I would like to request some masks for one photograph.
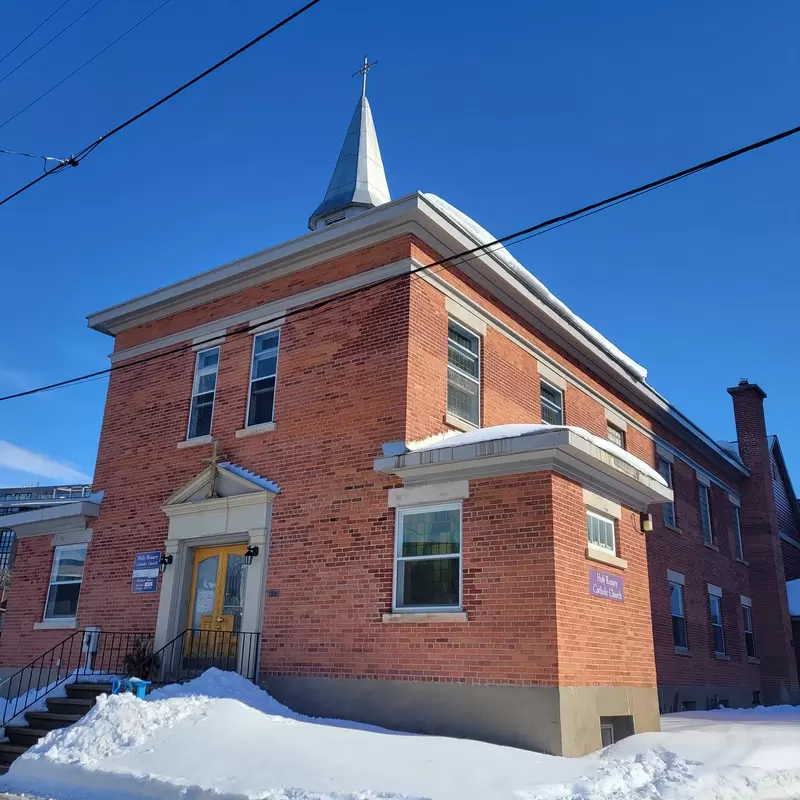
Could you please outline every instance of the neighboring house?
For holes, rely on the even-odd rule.
[[[310,219],[311,233],[89,316],[90,327],[114,337],[111,374],[94,483],[105,494],[102,504],[78,502],[63,516],[18,525],[17,581],[12,587],[1,664],[22,665],[80,627],[153,632],[158,647],[180,636],[180,649],[204,634],[261,635],[258,675],[276,697],[308,714],[359,719],[403,729],[469,736],[566,755],[580,755],[626,734],[659,728],[659,708],[796,701],[798,690],[761,388],[745,381],[731,388],[740,451],[723,449],[648,385],[645,371],[562,305],[502,248],[478,249],[491,237],[471,219],[435,196],[416,193],[391,202],[368,101],[360,98],[325,199]],[[133,567],[161,560],[163,575],[149,584],[132,579]],[[471,249],[473,255],[411,275],[411,271]]]
[[[61,505],[89,495],[91,487],[87,485],[74,485],[70,486],[50,486],[0,487],[0,613],[0,628],[2,628],[8,591],[11,580],[17,541],[15,533],[10,527],[11,521],[2,518],[38,509]]]

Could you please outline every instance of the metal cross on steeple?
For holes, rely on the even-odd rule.
[[[367,74],[372,68],[378,64],[377,60],[371,64],[369,64],[367,56],[365,54],[363,66],[351,76],[355,77],[360,74],[362,77],[362,97],[366,97],[366,90]]]

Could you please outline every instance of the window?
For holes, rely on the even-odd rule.
[[[447,409],[449,413],[476,426],[480,425],[480,341],[478,336],[450,320],[448,333]]]
[[[721,606],[721,596],[709,593],[710,611],[713,639],[714,652],[721,655],[725,654],[724,632],[723,628]]]
[[[590,545],[603,549],[615,554],[615,524],[613,519],[604,516],[592,511],[587,511],[587,529],[588,541]]]
[[[744,560],[742,535],[741,524],[741,510],[739,506],[734,505],[732,506],[733,518],[734,536],[736,557],[741,560]]]
[[[669,583],[673,638],[674,646],[683,649],[688,649],[688,644],[684,600],[684,586],[676,582],[670,581]]]
[[[604,722],[600,724],[601,736],[601,747],[607,747],[615,743],[614,727],[612,723]]]
[[[552,425],[564,425],[563,400],[563,392],[547,383],[543,381],[540,384],[541,408],[541,417],[543,422]]]
[[[275,330],[263,333],[254,337],[254,343],[248,404],[247,427],[273,422],[274,416],[274,406],[278,353],[279,341],[279,331]]]
[[[685,712],[695,711],[697,708],[697,701],[682,701],[682,710]]]
[[[701,525],[704,541],[706,544],[713,544],[713,533],[711,524],[710,501],[710,496],[709,487],[703,484],[699,484],[699,506]]]
[[[621,448],[625,450],[626,444],[626,438],[625,431],[609,423],[607,424],[607,437],[609,441]]]
[[[197,353],[191,405],[189,426],[187,439],[210,435],[211,427],[219,359],[219,347],[202,350]]]
[[[402,509],[397,509],[397,529],[395,595],[395,608],[400,609],[422,610],[427,609],[442,609],[451,610],[461,608],[461,504]]]
[[[76,545],[60,546],[55,548],[52,570],[46,604],[44,620],[74,620],[76,616],[86,554],[86,545]]]
[[[658,471],[666,482],[668,487],[673,489],[673,482],[672,463],[665,459],[659,456],[658,461]],[[676,519],[674,502],[662,503],[662,514],[664,525],[672,527],[676,527]]]
[[[742,608],[745,636],[746,650],[748,658],[755,659],[757,656],[756,642],[754,633],[752,617],[752,609],[748,602],[743,597],[742,602]]]

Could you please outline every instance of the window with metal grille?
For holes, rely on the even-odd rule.
[[[684,587],[679,583],[670,581],[669,583],[673,636],[674,646],[679,648],[688,649],[688,642],[685,613],[684,598]]]
[[[461,504],[448,505],[397,509],[397,532],[395,582],[395,608],[401,610],[457,609],[461,607]]]
[[[187,439],[210,435],[211,429],[219,360],[219,347],[211,348],[197,352]]]
[[[666,482],[669,488],[673,488],[673,480],[672,465],[666,458],[658,457],[658,471]],[[671,527],[676,527],[676,522],[675,507],[673,502],[662,503],[662,516],[664,524]]]
[[[699,484],[699,507],[701,526],[704,542],[708,544],[713,544],[713,533],[711,520],[710,503],[710,494],[709,487],[703,484]]]
[[[279,341],[279,330],[273,330],[255,336],[254,340],[247,417],[247,427],[268,423],[274,421],[274,407]]]
[[[82,581],[87,545],[75,545],[59,546],[55,548],[52,569],[45,610],[44,620],[75,620]]]
[[[743,602],[742,607],[745,638],[747,657],[755,659],[757,656],[756,641],[754,633],[751,607]]]
[[[621,448],[625,450],[626,442],[625,431],[609,423],[607,424],[607,437],[609,441]]]
[[[744,560],[741,521],[741,510],[739,506],[733,505],[732,508],[734,535],[734,539],[736,555],[740,560]]]
[[[592,511],[587,511],[587,534],[589,544],[607,550],[612,553],[616,554],[615,541],[615,523],[613,519],[604,516]]]
[[[563,399],[563,392],[547,383],[541,380],[540,385],[541,411],[541,418],[544,423],[555,425],[564,425]]]
[[[448,331],[447,409],[449,413],[476,426],[480,426],[480,341],[479,337],[451,320]]]
[[[710,612],[714,653],[722,655],[725,655],[725,646],[721,607],[721,597],[709,593]]]

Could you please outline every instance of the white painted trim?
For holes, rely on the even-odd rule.
[[[417,485],[406,487],[390,489],[388,493],[388,507],[393,508],[408,506],[418,506],[428,504],[438,504],[465,499],[469,498],[469,480],[464,480]]]
[[[685,587],[685,574],[668,569],[666,570],[667,576],[668,581]]]
[[[58,630],[77,629],[77,623],[75,618],[68,618],[70,619],[56,620],[45,620],[34,623],[33,630]]]
[[[395,624],[398,623],[414,624],[433,623],[464,623],[468,622],[468,618],[467,613],[463,611],[443,612],[422,612],[404,611],[400,612],[386,613],[382,614],[382,622]]]
[[[696,471],[695,473],[698,484],[710,489],[711,485],[711,481],[707,475]]]
[[[192,342],[192,350],[196,352],[221,346],[226,341],[226,332],[224,328],[216,335],[213,334],[209,335],[196,337]]]
[[[583,492],[583,501],[585,506],[589,509],[599,512],[604,515],[618,520],[622,517],[620,504],[610,500],[584,487]]]
[[[47,507],[5,516],[3,518],[3,525],[14,530],[19,539],[35,536],[86,530],[87,522],[99,515],[100,507],[99,503],[84,501],[67,502],[63,505]]]
[[[186,442],[196,438],[205,438],[205,436],[210,436],[213,429],[213,421],[216,402],[217,387],[221,357],[221,349],[218,344],[213,346],[197,346],[193,348],[195,355],[195,362],[191,393],[190,394],[190,405],[186,430]],[[192,413],[196,397],[200,394],[197,390],[199,385],[199,377],[198,370],[200,353],[217,350],[217,359],[214,372],[215,378],[212,402],[211,419],[209,429],[209,434],[199,437],[190,437],[190,432],[192,424]]]
[[[247,399],[244,422],[244,430],[255,428],[259,428],[261,425],[274,424],[275,420],[275,408],[277,396],[278,384],[278,370],[280,358],[281,341],[282,337],[280,328],[273,328],[264,327],[266,329],[253,333],[252,337],[249,379],[247,385]],[[272,419],[266,422],[260,423],[253,425],[248,424],[252,393],[252,386],[254,381],[253,374],[255,363],[255,347],[256,341],[261,335],[275,331],[278,335],[275,358],[275,372],[273,376],[274,381],[273,394]],[[271,376],[262,376],[259,380],[270,377]]]
[[[54,534],[51,538],[51,546],[55,548],[62,546],[84,544],[88,544],[92,538],[92,529],[86,528],[83,530],[79,530],[68,532]]]
[[[266,324],[269,319],[284,320],[287,312],[291,309],[326,298],[333,295],[371,284],[388,277],[405,274],[420,264],[413,259],[407,258],[301,292],[291,295],[200,325],[170,334],[112,353],[110,359],[112,364],[144,355],[148,353],[184,343],[190,339],[195,343],[208,342],[209,347],[216,345],[209,341],[211,337],[218,336],[221,329],[228,329],[243,324],[249,324],[254,319],[259,320],[261,324]],[[246,333],[252,335],[249,329]]]
[[[723,594],[722,588],[714,584],[708,583],[707,586],[707,590],[708,594],[717,597],[722,598]]]
[[[487,328],[486,322],[478,315],[471,311],[461,303],[447,296],[445,298],[445,308],[448,316],[465,326],[475,333],[482,337],[485,336]]]
[[[285,316],[277,318],[267,316],[255,319],[249,321],[248,327],[251,329],[250,332],[253,336],[282,327],[285,323]]]
[[[586,559],[612,566],[621,569],[627,569],[628,563],[626,560],[618,557],[605,549],[595,546],[590,543],[587,546],[585,553]]]
[[[205,435],[207,436],[198,437],[181,441],[176,444],[176,449],[185,449],[198,446],[213,444],[214,440],[213,435]]]
[[[550,384],[555,388],[560,390],[562,394],[566,391],[567,381],[563,375],[537,359],[537,370],[541,379]]]
[[[244,438],[250,436],[266,433],[276,430],[276,423],[273,421],[240,429],[234,432],[235,438]]]
[[[734,506],[741,508],[741,503],[740,499],[736,496],[732,494],[729,493],[728,496],[730,503]]]
[[[444,420],[445,424],[463,432],[469,432],[479,430],[479,427],[448,412],[445,415]]]
[[[740,605],[748,607],[752,609],[752,602],[751,598],[748,597],[743,595],[740,595]]]

